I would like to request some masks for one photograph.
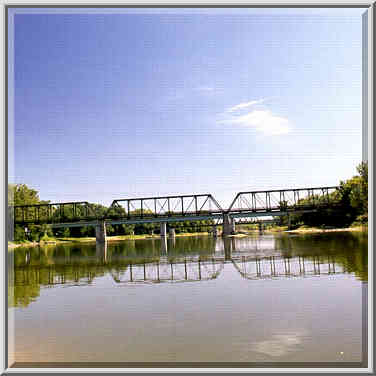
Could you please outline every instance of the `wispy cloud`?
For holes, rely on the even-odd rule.
[[[255,110],[243,115],[232,116],[231,118],[221,121],[224,123],[235,124],[254,128],[258,132],[262,133],[269,136],[280,135],[289,133],[291,130],[288,119],[286,118],[274,115],[271,111],[267,110]]]
[[[203,92],[207,92],[214,91],[214,88],[209,86],[202,86],[195,88],[195,90]]]
[[[232,112],[240,110],[254,105],[259,104],[265,101],[265,99],[258,99],[260,100],[255,100],[247,102],[244,102],[234,106],[228,109],[227,112]]]

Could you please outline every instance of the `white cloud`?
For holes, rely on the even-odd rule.
[[[280,135],[289,133],[291,129],[290,128],[288,119],[273,114],[268,110],[255,110],[243,115],[233,116],[229,119],[223,121],[223,122],[233,124],[238,124],[243,126],[252,127],[257,131],[266,135]]]
[[[241,103],[232,107],[227,110],[227,112],[232,112],[249,107],[263,102],[266,100],[264,99],[260,99],[258,100],[257,100]]]
[[[214,88],[213,87],[205,86],[202,86],[195,88],[195,90],[205,92],[214,91]]]

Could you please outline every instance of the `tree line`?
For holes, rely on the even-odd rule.
[[[336,202],[336,205],[331,208],[320,209],[313,213],[293,214],[290,215],[290,220],[293,227],[307,226],[312,227],[333,227],[342,228],[354,225],[368,225],[368,162],[361,162],[356,169],[358,174],[345,181],[340,181],[339,189],[329,194],[329,200]],[[321,197],[317,196],[315,199],[316,203],[320,204],[320,202],[324,203],[327,198],[323,196]],[[287,217],[280,217],[280,221],[279,225],[287,225]],[[299,204],[304,204],[309,202],[311,199],[300,199]]]

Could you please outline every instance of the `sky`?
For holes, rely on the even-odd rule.
[[[9,67],[10,97],[10,133],[13,137],[10,149],[14,150],[14,169],[10,179],[38,190],[41,199],[53,202],[86,201],[108,205],[115,199],[166,195],[211,193],[225,208],[238,192],[268,189],[332,186],[355,175],[362,154],[362,9],[292,10],[281,9],[201,10],[97,10],[51,11],[19,9],[11,15]]]

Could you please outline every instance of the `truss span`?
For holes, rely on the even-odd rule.
[[[314,211],[323,208],[338,207],[339,200],[338,187],[318,187],[312,188],[287,189],[262,191],[239,192],[234,199],[228,209],[224,210],[211,194],[184,195],[119,199],[114,200],[109,208],[105,210],[99,205],[89,203],[85,201],[79,202],[50,203],[34,205],[8,206],[9,222],[23,225],[44,223],[62,227],[79,226],[94,226],[100,221],[106,221],[111,224],[129,223],[164,222],[206,220],[217,220],[227,215],[237,217],[285,215],[291,212]]]
[[[310,188],[290,189],[261,191],[239,192],[232,202],[228,210],[229,213],[234,213],[255,212],[253,213],[300,211],[309,210],[334,206],[338,203],[339,199],[337,193],[338,187],[319,187],[315,188]]]

